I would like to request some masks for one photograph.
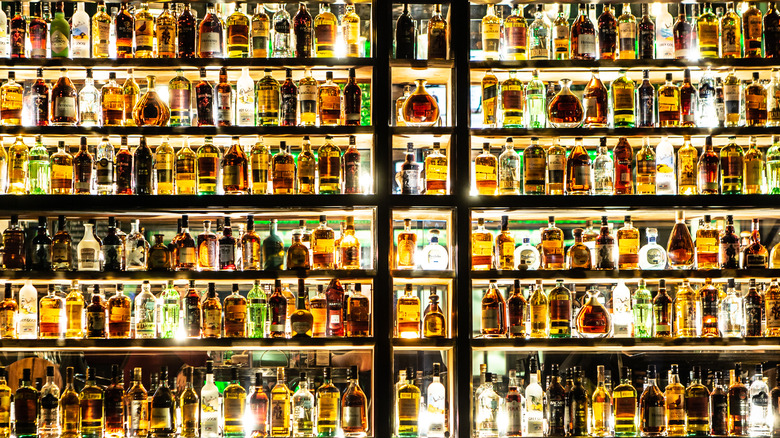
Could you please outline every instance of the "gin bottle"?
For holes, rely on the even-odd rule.
[[[656,243],[658,232],[656,228],[646,228],[647,244],[641,247],[639,253],[639,268],[645,270],[662,270],[666,268],[667,262],[666,252],[663,247]]]
[[[162,292],[157,303],[159,319],[159,337],[169,339],[179,336],[179,324],[180,294],[174,286],[173,280],[169,280],[166,286]]]
[[[274,14],[272,19],[273,23],[273,42],[272,57],[277,58],[282,58],[293,57],[292,43],[291,38],[291,17],[284,7],[280,7]]]
[[[612,158],[610,157],[606,143],[606,137],[601,137],[597,156],[593,162],[593,170],[595,194],[600,195],[613,195],[613,185],[614,163]]]
[[[673,145],[668,141],[668,137],[663,137],[661,141],[656,147],[655,153],[656,157],[656,194],[667,194],[672,195],[676,194],[675,159],[675,153]]]
[[[526,88],[526,127],[531,129],[538,128],[545,128],[546,124],[546,88],[543,82],[539,80],[538,71],[534,69],[532,79],[528,84]]]
[[[632,304],[632,308],[634,329],[634,337],[639,338],[648,338],[652,336],[653,313],[652,312],[652,296],[650,292],[646,287],[646,283],[644,279],[640,279],[637,288],[634,293]]]
[[[550,59],[550,26],[544,21],[543,5],[537,5],[536,7],[535,18],[529,27],[528,30],[530,36],[529,49],[529,60],[546,60]]]

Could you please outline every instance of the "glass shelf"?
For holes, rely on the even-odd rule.
[[[476,350],[501,351],[505,350],[522,351],[535,351],[539,350],[550,351],[581,352],[597,353],[610,351],[615,352],[644,352],[648,353],[665,352],[686,352],[691,353],[704,351],[717,352],[740,351],[740,352],[761,354],[769,351],[774,352],[780,351],[780,343],[777,338],[765,338],[701,338],[672,339],[650,338],[613,338],[591,339],[579,338],[557,339],[509,339],[503,338],[483,339],[471,339],[471,346]]]
[[[449,350],[455,347],[456,339],[451,338],[429,339],[406,339],[394,338],[392,342],[394,349],[398,350],[417,351],[428,351]]]
[[[472,128],[470,133],[474,136],[550,137],[631,137],[682,136],[686,135],[695,136],[763,136],[780,134],[780,127],[761,127],[711,128],[679,127],[665,128],[661,131],[657,128],[552,128],[536,129],[514,128]]]
[[[241,126],[219,127],[210,126],[170,127],[145,126],[141,127],[108,126],[100,127],[58,126],[37,127],[24,126],[1,126],[0,135],[15,135],[19,134],[27,136],[40,135],[48,137],[94,136],[105,135],[148,136],[190,136],[194,137],[211,136],[269,136],[292,135],[298,136],[311,135],[330,135],[371,134],[374,130],[372,126],[332,126],[328,127],[276,126]]]
[[[237,350],[333,350],[341,349],[360,350],[370,350],[374,348],[374,338],[370,337],[363,338],[321,338],[299,339],[237,339],[226,338],[216,339],[48,339],[14,340],[2,339],[4,351],[86,351],[90,352],[99,351],[113,352],[120,350],[130,352],[134,350],[174,351],[191,350],[201,351],[212,350],[216,351]]]
[[[318,58],[198,58],[192,59],[170,58],[27,58],[23,59],[11,58],[0,58],[0,68],[26,69],[66,67],[79,69],[86,68],[96,68],[113,70],[130,68],[147,69],[157,69],[166,70],[172,67],[179,69],[197,69],[207,67],[217,68],[221,67],[236,68],[247,67],[254,69],[267,67],[288,68],[302,68],[306,67],[323,68],[331,67],[338,68],[361,67],[372,67],[376,61],[372,58]]]
[[[780,277],[780,269],[769,269],[758,268],[754,269],[691,270],[547,270],[506,270],[474,271],[470,273],[472,279],[484,280],[499,279],[516,279],[527,280],[546,279],[551,280],[558,279],[575,280],[582,282],[602,283],[606,279],[659,279],[712,278],[716,279],[725,278],[767,279]]]
[[[145,281],[190,280],[216,282],[226,282],[279,279],[294,279],[298,278],[319,279],[329,279],[336,278],[343,281],[353,279],[372,278],[376,276],[376,270],[357,269],[359,270],[299,270],[267,271],[186,271],[158,272],[154,271],[110,272],[88,271],[46,272],[18,271],[0,271],[0,279],[9,280],[32,280],[38,282],[55,282],[75,280],[87,280],[91,282],[114,283],[118,281],[138,282]]]
[[[595,68],[611,70],[626,69],[668,69],[678,72],[680,68],[692,67],[697,68],[703,68],[710,67],[714,69],[720,68],[755,69],[769,69],[777,67],[778,63],[776,59],[766,58],[744,58],[732,59],[719,58],[715,59],[699,59],[695,60],[679,59],[661,59],[589,60],[473,60],[468,63],[472,70],[483,69],[481,70],[494,69],[522,70],[544,69],[548,71],[566,71],[578,69],[591,69]]]

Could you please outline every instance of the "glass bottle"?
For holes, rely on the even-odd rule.
[[[140,89],[133,76],[133,69],[128,69],[127,71],[128,77],[123,84],[122,89],[122,93],[124,97],[123,118],[123,122],[124,126],[135,126],[134,116],[134,112],[140,93]],[[132,38],[131,36],[130,42],[132,42]]]
[[[618,24],[613,11],[612,5],[605,4],[602,13],[598,19],[598,29],[599,59],[606,60],[615,60],[617,53],[617,44]]]
[[[598,154],[593,162],[594,189],[594,193],[598,195],[612,195],[614,192],[613,173],[614,175],[614,163],[612,158],[611,158],[606,145],[607,139],[606,137],[600,137],[600,145],[598,149]]]
[[[428,22],[427,32],[428,42],[427,55],[428,59],[434,59],[443,60],[448,58],[448,26],[447,21],[441,16],[441,5],[437,3],[434,7],[434,12]],[[418,52],[420,51],[420,47],[418,47]]]
[[[240,143],[238,136],[233,136],[231,146],[225,154],[221,162],[222,172],[222,181],[223,189],[225,194],[246,194],[248,191],[248,175],[247,168],[248,161],[243,148]]]
[[[583,120],[584,114],[581,102],[569,89],[570,79],[563,79],[560,81],[561,87],[561,91],[553,98],[548,107],[548,120],[553,128],[574,128],[579,127]]]
[[[656,194],[656,176],[657,168],[655,151],[650,146],[648,137],[643,137],[643,147],[636,153],[636,194],[641,195],[652,195]]]
[[[747,151],[745,151],[743,162],[744,166],[743,177],[743,193],[748,194],[759,194],[764,193],[764,158],[762,153],[757,147],[756,137],[750,136],[750,145]]]
[[[55,288],[53,284],[48,285],[48,294],[39,301],[39,309],[40,317],[38,321],[38,337],[41,339],[59,339],[63,337],[67,320],[65,300],[55,294]],[[19,421],[18,412],[17,414],[17,428]],[[82,322],[84,320],[80,318],[76,321]]]
[[[206,78],[206,68],[200,68],[200,81],[194,86],[196,103],[198,126],[211,126],[215,125],[215,112],[214,89],[213,85]]]
[[[566,193],[576,195],[587,195],[592,193],[593,179],[591,161],[590,157],[583,146],[581,136],[575,139],[575,144],[574,148],[569,155],[566,162],[566,175],[567,179],[566,188]]]
[[[593,287],[588,291],[583,305],[576,316],[576,326],[580,337],[587,338],[599,338],[611,336],[613,331],[612,322],[612,317],[604,306],[599,300],[600,291]]]
[[[250,40],[249,42],[250,24],[250,19],[243,12],[240,5],[236,5],[236,9],[226,20],[227,57],[232,58],[247,58],[249,54]]]
[[[752,81],[748,86],[744,88],[744,94],[745,126],[750,127],[762,127],[767,125],[767,90],[759,81],[759,72],[753,72]]]
[[[532,338],[547,338],[549,335],[549,299],[542,286],[542,280],[537,280],[530,295],[528,300],[529,316],[529,336]]]
[[[722,234],[720,237],[720,257],[719,257],[721,269],[738,269],[739,267],[740,244],[739,239],[735,232],[732,215],[726,215],[726,225]]]
[[[53,126],[73,126],[77,124],[79,119],[79,111],[78,94],[73,84],[68,76],[67,70],[63,68],[60,71],[61,75],[53,87],[51,92],[52,100],[51,122]]]
[[[268,16],[264,11],[264,6],[261,4],[257,4],[255,8],[255,12],[251,20],[251,32],[250,32],[252,51],[252,57],[259,58],[267,58],[270,41],[270,21]]]
[[[657,373],[655,365],[648,365],[647,376],[648,382],[643,391],[640,397],[639,403],[640,419],[639,430],[642,436],[660,436],[664,435],[666,427],[665,397],[656,384]]]
[[[578,10],[578,15],[571,27],[571,59],[582,59],[593,60],[597,59],[596,54],[596,30],[587,13],[587,5],[580,3]]]
[[[546,128],[547,119],[546,89],[543,82],[538,79],[538,70],[534,70],[532,74],[532,80],[526,85],[526,127],[530,129]]]
[[[425,86],[426,81],[422,79],[415,80],[417,86],[415,90],[405,101],[402,109],[404,122],[409,126],[434,126],[439,120],[439,107],[437,101],[426,91]],[[319,112],[322,125],[322,107]]]
[[[686,19],[686,12],[684,7],[680,7],[678,10],[678,19],[673,25],[674,55],[675,59],[687,59],[695,49],[694,39],[693,38],[694,30],[692,25]]]
[[[722,194],[741,194],[743,190],[744,176],[744,152],[741,146],[736,143],[736,136],[729,136],[729,143],[720,149],[720,172],[721,188]]]
[[[693,242],[688,228],[686,224],[683,211],[676,211],[676,222],[672,230],[667,246],[667,252],[670,267],[674,269],[691,269],[694,263],[695,259],[694,255],[695,251]]]
[[[503,36],[505,43],[505,50],[507,59],[514,60],[527,60],[527,54],[528,28],[524,15],[524,9],[525,5],[515,5],[512,9],[512,13],[504,19]]]
[[[616,268],[615,263],[616,259],[614,254],[615,246],[615,240],[610,234],[610,230],[607,216],[601,216],[601,226],[599,235],[595,240],[595,269],[600,270],[612,270]]]
[[[292,29],[291,18],[288,12],[283,8],[278,8],[272,18],[273,29],[272,36],[272,50],[271,54],[273,58],[286,58],[294,56],[292,45],[292,38],[291,31]]]
[[[488,4],[486,13],[481,20],[481,37],[483,57],[487,60],[499,59],[500,44],[501,38],[501,19],[496,15],[495,6],[496,5]]]
[[[634,82],[627,77],[625,68],[619,71],[619,77],[612,82],[611,87],[611,99],[612,119],[613,127],[618,128],[631,128],[635,126],[635,103]]]
[[[191,101],[192,87],[191,83],[183,74],[182,69],[176,70],[176,76],[171,79],[168,84],[168,93],[169,99],[168,103],[170,111],[170,126],[191,126]]]
[[[623,5],[622,13],[618,18],[618,25],[617,29],[618,39],[618,55],[620,59],[636,59],[637,47],[637,21],[635,16],[631,13],[630,4],[625,2]]]
[[[608,123],[608,93],[606,88],[598,76],[598,71],[595,69],[591,71],[592,75],[590,80],[587,84],[583,93],[582,104],[584,107],[584,112],[583,127],[607,127]]]
[[[553,22],[551,28],[552,32],[551,41],[552,59],[559,60],[566,60],[570,58],[570,38],[568,16],[562,5],[558,5],[558,9],[557,16]]]
[[[719,177],[722,172],[720,168],[721,160],[717,154],[713,151],[712,136],[707,136],[705,142],[705,148],[698,160],[697,169],[697,182],[699,194],[717,194],[720,192]],[[732,170],[737,171],[736,166],[732,166]],[[739,172],[741,173],[741,168]]]
[[[160,15],[156,18],[155,29],[155,34],[157,41],[157,58],[176,58],[176,45],[178,29],[176,19],[170,11],[167,2],[163,4],[163,10]]]
[[[483,337],[506,337],[507,329],[506,319],[507,315],[506,310],[506,303],[501,293],[497,288],[495,280],[491,280],[481,302],[481,318],[480,335]]]

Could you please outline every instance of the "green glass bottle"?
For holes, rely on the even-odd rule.
[[[39,134],[36,138],[34,147],[29,151],[29,167],[30,189],[30,194],[50,194],[51,167],[50,158],[48,152],[42,143],[42,139]]]
[[[262,250],[264,270],[279,270],[283,269],[284,261],[284,245],[282,240],[277,233],[277,219],[272,219],[269,226],[270,235],[263,240]]]
[[[766,167],[767,189],[767,194],[780,194],[780,136],[774,135],[772,138],[772,146],[766,151]]]
[[[58,2],[56,6],[56,10],[54,18],[51,22],[50,27],[50,36],[51,58],[68,58],[70,54],[70,24],[66,19],[64,13],[64,2]]]
[[[546,98],[546,88],[543,82],[538,79],[538,71],[534,69],[532,79],[528,84],[526,90],[526,110],[527,118],[526,127],[531,129],[538,128],[545,128],[546,124],[546,115],[547,111]]]
[[[267,297],[258,280],[255,280],[252,288],[247,295],[247,312],[248,338],[265,338],[265,325],[267,317],[268,308],[267,303]]]
[[[652,325],[653,321],[652,306],[652,296],[650,292],[646,287],[646,283],[644,279],[639,279],[638,287],[634,294],[632,306],[634,324],[634,336],[637,338],[647,338],[652,337]]]
[[[162,292],[158,301],[158,311],[160,320],[159,333],[159,338],[173,338],[177,336],[179,329],[180,294],[174,287],[173,281],[169,280],[166,287]]]

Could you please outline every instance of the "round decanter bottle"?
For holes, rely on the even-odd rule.
[[[146,77],[148,82],[146,93],[143,95],[134,108],[133,115],[134,120],[137,126],[166,126],[170,117],[170,111],[168,107],[159,96],[155,89],[155,76],[150,75]]]
[[[612,320],[608,310],[598,301],[599,289],[592,288],[587,291],[586,301],[579,311],[576,321],[576,326],[580,337],[587,338],[599,338],[611,336],[612,328]]]
[[[584,114],[583,107],[579,99],[571,92],[570,87],[571,81],[568,79],[560,79],[561,91],[553,97],[548,107],[548,118],[551,124],[555,128],[574,128],[580,126],[583,120]]]
[[[438,103],[435,98],[428,93],[425,88],[425,79],[416,79],[417,89],[404,101],[403,108],[403,117],[404,121],[407,126],[432,126],[438,122],[440,113]]]

